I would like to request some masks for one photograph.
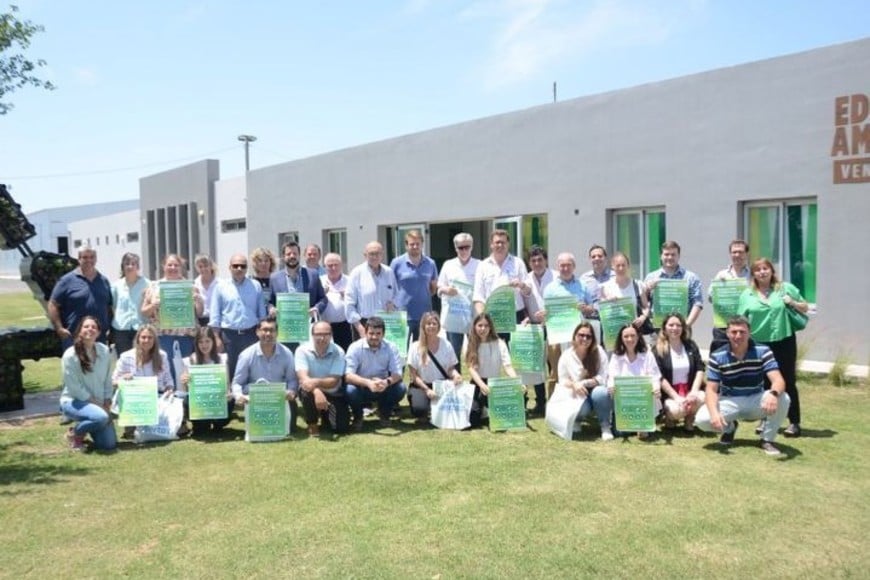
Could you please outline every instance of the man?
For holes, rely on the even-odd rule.
[[[63,352],[73,344],[73,335],[76,331],[80,320],[86,316],[92,316],[98,320],[101,330],[98,342],[107,343],[107,335],[113,315],[112,306],[111,284],[96,268],[97,252],[89,246],[81,246],[78,251],[79,266],[59,279],[52,291],[48,305],[48,317],[62,343]]]
[[[329,412],[328,420],[335,433],[347,433],[349,425],[348,401],[344,383],[345,365],[345,351],[332,341],[332,329],[327,321],[319,321],[312,327],[312,342],[300,345],[296,352],[296,371],[299,388],[299,397],[301,401],[309,435],[317,436],[320,430],[318,424],[322,414]]]
[[[380,317],[372,316],[367,319],[365,327],[365,337],[354,342],[348,350],[346,357],[346,371],[347,393],[353,416],[353,430],[361,431],[363,423],[363,405],[377,400],[381,427],[388,427],[393,409],[405,394],[406,388],[402,383],[402,365],[396,346],[384,340],[385,324]]]
[[[322,256],[321,248],[316,244],[310,244],[306,246],[305,251],[306,268],[313,274],[321,277],[325,272],[325,268],[321,264],[321,254]]]
[[[327,273],[320,277],[327,299],[327,305],[321,315],[321,319],[331,324],[333,341],[346,352],[353,340],[353,333],[345,312],[345,294],[349,278],[343,272],[343,264],[341,256],[336,253],[328,253],[324,258],[324,265]]]
[[[396,307],[397,291],[397,283],[393,272],[389,267],[382,264],[383,256],[383,247],[379,242],[373,241],[366,245],[364,254],[365,262],[355,267],[350,274],[345,295],[345,306],[347,319],[355,331],[356,338],[366,336],[365,321],[379,311],[394,311]]]
[[[326,308],[327,300],[319,276],[306,267],[301,267],[299,260],[300,256],[300,248],[298,242],[290,241],[282,245],[282,252],[285,268],[271,274],[269,282],[269,315],[276,316],[277,293],[291,293],[296,292],[309,294],[309,313],[311,317],[319,316]],[[298,343],[284,344],[293,351],[297,347]]]
[[[475,313],[478,314],[485,311],[486,301],[497,287],[508,285],[514,288],[515,297],[516,319],[517,323],[521,323],[526,316],[526,307],[523,299],[532,295],[532,287],[526,283],[527,270],[523,261],[508,253],[508,247],[510,240],[508,232],[497,228],[490,233],[490,256],[481,261],[476,271],[473,298]],[[509,342],[510,335],[503,333],[498,336]]]
[[[210,316],[209,324],[221,338],[227,356],[229,375],[234,376],[237,362],[242,351],[257,341],[257,323],[267,316],[260,283],[245,276],[249,265],[245,254],[235,254],[230,259],[229,266],[231,275],[230,279],[221,280],[213,292],[209,308]]]
[[[785,392],[785,383],[772,352],[766,346],[757,345],[750,341],[750,325],[746,317],[738,316],[730,319],[726,328],[729,344],[711,354],[707,369],[706,406],[699,409],[696,419],[696,426],[705,431],[722,432],[720,442],[724,445],[730,445],[733,441],[739,419],[753,421],[766,418],[763,424],[761,446],[765,453],[775,456],[781,453],[773,443],[780,427],[788,412],[790,400]],[[765,376],[770,382],[770,390],[764,390]]]
[[[697,319],[703,307],[703,298],[700,278],[693,272],[682,268],[679,264],[681,249],[677,241],[665,241],[661,247],[661,268],[648,274],[644,282],[650,294],[650,303],[652,304],[653,290],[661,279],[678,280],[686,280],[688,287],[688,300],[686,321],[687,325],[691,327]],[[660,329],[656,328],[656,332]]]
[[[595,244],[590,247],[588,252],[588,256],[592,269],[584,273],[580,276],[580,280],[586,288],[589,299],[589,304],[597,306],[601,296],[601,286],[614,277],[615,274],[609,265],[605,248],[599,245]],[[594,319],[598,318],[598,313],[596,308],[584,309],[584,317]]]
[[[751,272],[748,264],[749,252],[749,247],[748,243],[741,239],[734,239],[729,245],[729,252],[731,260],[731,264],[726,268],[718,272],[711,283],[708,292],[708,299],[712,304],[713,296],[713,285],[717,280],[743,279],[748,285],[751,278]],[[709,352],[714,352],[729,342],[728,341],[724,327],[718,328],[714,326],[712,330],[713,338],[710,347]]]
[[[429,257],[423,254],[422,247],[424,239],[421,233],[417,230],[411,230],[406,233],[404,241],[407,252],[395,258],[391,263],[390,267],[396,278],[399,291],[397,297],[399,307],[407,311],[408,324],[411,341],[419,339],[419,325],[423,314],[432,310],[432,295],[437,290],[438,271],[435,262]]]
[[[296,401],[298,386],[293,353],[287,348],[277,342],[277,322],[272,318],[265,318],[256,325],[257,341],[243,350],[238,358],[238,365],[233,374],[232,393],[237,404],[244,405],[249,401],[249,385],[256,382],[285,383],[286,397],[291,409],[290,425],[294,426],[298,408]]]
[[[476,272],[480,261],[472,256],[473,244],[473,238],[470,234],[463,232],[454,236],[453,242],[457,257],[445,261],[441,270],[438,281],[438,293],[441,298],[456,296],[461,292],[456,286],[461,284],[473,290]],[[461,351],[465,333],[447,331],[447,338],[455,352],[457,359],[461,359]],[[442,326],[444,323],[445,307],[442,303]],[[457,365],[457,371],[461,370],[461,360]]]

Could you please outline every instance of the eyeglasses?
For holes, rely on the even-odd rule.
[[[466,251],[471,249],[471,246],[458,246],[455,248],[459,251]]]
[[[232,263],[231,268],[235,270],[246,270],[248,265],[244,264],[233,264]]]
[[[581,340],[593,340],[593,336],[591,334],[581,333],[577,333],[576,337]]]

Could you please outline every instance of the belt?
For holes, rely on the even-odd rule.
[[[237,329],[223,328],[222,331],[232,334],[241,335],[245,335],[251,333],[255,331],[257,327],[255,326],[245,329]]]

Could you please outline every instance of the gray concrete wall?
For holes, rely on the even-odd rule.
[[[213,255],[215,251],[214,183],[219,179],[219,162],[215,160],[205,160],[149,176],[140,179],[140,208],[143,220],[147,220],[147,211],[175,208],[185,205],[190,208],[190,232],[192,243],[185,257],[192,263],[195,253],[202,252]],[[159,276],[159,263],[165,253],[182,253],[174,240],[167,240],[165,252],[156,251],[151,255],[151,246],[152,238],[148,230],[147,224],[143,222],[141,234],[143,261],[143,273],[150,277]]]
[[[667,211],[667,236],[683,246],[682,264],[700,275],[705,284],[727,261],[727,241],[742,234],[742,201],[816,197],[819,210],[818,314],[801,338],[811,357],[830,360],[839,353],[849,353],[858,364],[870,360],[865,321],[870,313],[867,299],[870,229],[862,223],[870,208],[870,183],[833,184],[831,147],[834,130],[834,102],[838,96],[868,92],[866,72],[870,69],[870,39],[468,122],[252,171],[247,180],[249,245],[273,245],[277,231],[298,230],[302,240],[321,239],[324,228],[347,227],[351,263],[368,240],[378,238],[378,227],[400,223],[472,220],[519,214],[548,213],[550,254],[569,249],[582,257],[592,242],[609,242],[609,210],[660,205]],[[707,341],[711,320],[708,306],[695,330],[701,344]]]
[[[218,266],[220,277],[229,277],[228,266],[230,258],[237,253],[249,254],[248,235],[247,230],[242,231],[225,233],[221,231],[221,221],[247,217],[247,212],[245,186],[245,176],[223,180],[215,184],[215,224],[216,252],[212,257]]]

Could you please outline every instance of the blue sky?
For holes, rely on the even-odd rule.
[[[34,41],[27,55],[49,62],[41,74],[59,86],[53,93],[27,88],[8,96],[16,107],[0,119],[0,183],[7,183],[25,210],[136,198],[139,178],[204,158],[220,159],[222,178],[242,175],[245,155],[237,136],[246,132],[259,138],[251,147],[252,169],[387,138],[552,102],[552,82],[557,81],[560,101],[862,38],[870,34],[870,2],[858,0],[367,0],[280,1],[182,0],[117,1],[14,0],[22,16],[46,27]]]

